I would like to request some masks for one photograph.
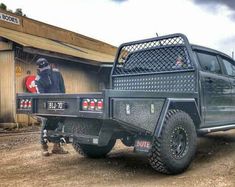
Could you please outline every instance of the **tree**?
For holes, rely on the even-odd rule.
[[[23,16],[23,13],[21,8],[17,8],[14,13],[18,15]]]
[[[21,16],[25,16],[26,18],[26,14],[24,14],[21,8],[17,8],[14,13]]]
[[[0,9],[7,10],[7,6],[3,3],[0,4]]]
[[[0,9],[2,9],[12,13],[15,13],[16,15],[25,16],[26,18],[26,14],[24,14],[21,8],[17,8],[14,12],[10,9],[7,9],[7,7],[4,3],[0,3]]]

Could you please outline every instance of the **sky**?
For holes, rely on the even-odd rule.
[[[42,0],[38,1],[26,0],[0,0],[0,3],[6,4],[8,8],[14,10],[17,8],[22,8],[23,12],[30,18],[63,28],[118,46],[123,43],[126,42],[149,38],[158,35],[163,35],[175,33],[184,33],[189,39],[190,43],[197,44],[205,46],[222,51],[230,56],[235,49],[235,0]]]

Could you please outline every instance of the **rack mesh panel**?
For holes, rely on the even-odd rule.
[[[161,39],[157,38],[154,40],[138,43],[127,44],[123,46],[120,50],[119,56],[118,56],[115,68],[114,67],[113,75],[128,75],[148,73],[167,72],[186,70],[190,70],[194,69],[189,57],[185,44],[183,37],[179,35]]]
[[[196,79],[193,72],[181,72],[183,73],[165,74],[158,74],[148,75],[136,76],[120,77],[116,77],[113,81],[113,88],[116,90],[138,90],[151,91],[166,92],[170,92],[193,93],[196,89]]]
[[[182,92],[191,93],[196,91],[196,80],[193,63],[191,62],[187,48],[189,45],[187,38],[183,35],[180,34],[170,35],[171,36],[160,37],[148,40],[140,41],[129,43],[122,45],[119,51],[112,74],[112,88],[118,90],[138,90],[162,92]]]

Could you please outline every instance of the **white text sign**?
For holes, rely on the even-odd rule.
[[[3,13],[0,12],[0,20],[8,22],[14,24],[20,25],[20,21],[19,18],[13,16]]]

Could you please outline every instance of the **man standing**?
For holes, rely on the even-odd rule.
[[[53,85],[55,85],[51,87],[50,93],[65,93],[65,89],[64,80],[61,73],[60,72],[57,67],[55,63],[50,63],[50,64],[52,71],[52,75],[54,83]]]
[[[61,74],[54,64],[49,65],[48,61],[44,58],[40,58],[36,61],[36,65],[38,66],[38,74],[36,78],[35,82],[37,89],[37,93],[65,93],[65,89],[64,82],[63,78]],[[42,148],[42,152],[43,156],[49,156],[48,146],[47,143],[47,135],[46,137],[47,130],[55,130],[59,125],[60,120],[59,118],[57,119],[53,118],[53,119],[48,118],[47,120],[42,120],[41,141]],[[57,154],[67,154],[68,152],[63,149],[60,145],[60,137],[53,137],[55,138],[49,140],[55,144],[53,146],[52,153]]]
[[[50,93],[50,89],[52,85],[52,72],[48,62],[45,58],[39,58],[36,62],[36,64],[38,67],[37,71],[38,75],[36,77],[35,83],[36,85],[37,93]]]

